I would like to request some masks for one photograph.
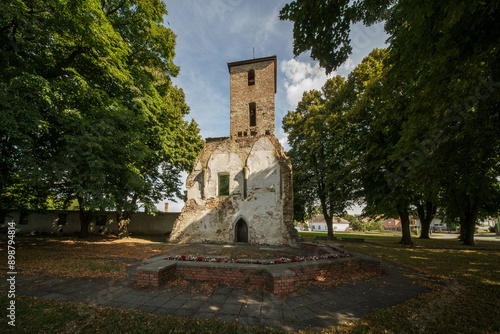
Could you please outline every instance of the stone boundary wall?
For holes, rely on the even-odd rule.
[[[21,213],[18,211],[9,212],[0,224],[0,229],[13,220],[16,224],[16,233],[23,234],[31,233],[68,234],[76,233],[80,231],[80,224],[79,211],[71,210],[61,211],[49,210],[45,213],[31,212],[27,212],[24,223],[20,223]],[[181,213],[171,212],[166,213],[160,212],[154,216],[143,212],[138,212],[133,214],[129,226],[129,233],[143,235],[163,235],[171,232],[175,221]],[[105,225],[97,225],[95,219],[90,223],[89,230],[93,233],[113,233],[117,234],[119,229],[117,224],[115,212],[106,212],[101,214],[106,216],[106,220]],[[60,214],[66,214],[66,223],[60,224],[59,220]]]
[[[361,271],[375,274],[382,274],[381,262],[368,259],[360,255],[350,257],[325,260],[309,261],[267,265],[234,263],[223,263],[188,261],[164,260],[156,261],[139,267],[137,273],[137,288],[157,288],[176,278],[181,278],[191,281],[221,282],[225,284],[239,286],[252,285],[277,294],[284,294],[293,292],[296,286],[301,283],[307,282],[331,280],[342,278]],[[323,247],[319,245],[313,250],[313,246],[307,245],[314,253],[321,254]]]

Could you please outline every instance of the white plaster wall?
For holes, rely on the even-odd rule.
[[[280,181],[280,169],[279,162],[274,147],[268,138],[262,137],[254,145],[247,159],[247,165],[249,169],[249,173],[248,188],[249,192],[265,188],[271,191],[279,191]]]
[[[244,219],[248,226],[248,235],[249,243],[279,245],[287,243],[284,237],[287,233],[283,220],[283,201],[280,187],[281,183],[280,166],[279,160],[273,144],[268,138],[262,137],[254,143],[244,163],[231,141],[222,142],[214,151],[209,158],[206,165],[205,198],[201,198],[202,192],[195,189],[188,189],[188,203],[176,223],[171,240],[181,242],[207,242],[230,243],[235,242],[235,225],[240,218]],[[230,196],[218,197],[218,176],[222,173],[230,175]],[[244,198],[244,170],[245,164],[248,169],[247,194]],[[189,177],[194,177],[194,173],[202,173],[201,166],[197,166]],[[191,188],[196,188],[196,181]]]
[[[328,231],[326,222],[321,222],[323,223],[309,223],[309,228],[311,228],[311,230],[316,231],[326,232]],[[350,228],[348,223],[332,223],[332,225],[333,231],[342,232],[346,231]],[[311,227],[315,226],[314,227],[314,228]]]
[[[284,230],[283,221],[283,205],[280,193],[280,168],[279,161],[274,146],[268,138],[264,137],[258,140],[254,145],[247,159],[247,166],[249,170],[248,187],[248,193],[251,199],[246,202],[242,213],[249,218],[249,240],[257,243],[272,244],[282,243]]]
[[[207,165],[207,178],[205,192],[205,196],[208,198],[218,196],[218,174],[229,174],[229,195],[242,194],[243,186],[243,174],[242,170],[243,168],[241,160],[239,156],[236,152],[227,152],[225,153],[215,153],[210,156]]]

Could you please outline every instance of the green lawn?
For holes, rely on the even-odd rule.
[[[394,307],[381,310],[351,325],[333,328],[324,332],[333,333],[363,333],[367,332],[382,333],[500,333],[500,242],[477,241],[476,247],[463,246],[459,240],[447,239],[413,240],[415,244],[411,246],[399,245],[400,234],[391,235],[366,233],[350,233],[348,234],[336,234],[337,237],[346,238],[350,236],[365,238],[366,243],[355,243],[331,241],[343,244],[345,249],[373,256],[415,269],[419,274],[414,276],[414,281],[429,287],[433,291]],[[308,240],[312,240],[318,235],[302,231],[301,236]]]

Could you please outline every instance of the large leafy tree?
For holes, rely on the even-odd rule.
[[[352,195],[353,191],[345,165],[346,160],[341,157],[344,152],[340,143],[342,130],[341,116],[344,109],[342,96],[345,83],[342,77],[338,76],[326,82],[321,92],[313,90],[304,94],[295,111],[289,111],[283,120],[283,128],[288,134],[288,141],[291,148],[288,153],[292,161],[294,172],[294,190],[303,207],[298,209],[299,213],[312,210],[315,205],[319,204],[328,228],[328,236],[333,236],[332,218],[336,215],[342,215],[352,202]]]
[[[395,155],[400,161],[400,175],[420,184],[431,197],[440,198],[448,215],[453,215],[461,219],[465,244],[474,245],[473,235],[475,223],[481,208],[487,209],[492,213],[498,211],[498,207],[487,205],[495,195],[497,189],[499,136],[497,130],[499,125],[498,108],[500,97],[497,81],[499,77],[500,23],[498,19],[500,1],[448,1],[444,2],[411,0],[317,1],[296,0],[285,6],[281,12],[281,18],[294,21],[294,50],[296,54],[311,49],[311,54],[329,72],[341,65],[349,56],[352,49],[349,34],[351,24],[361,22],[368,25],[385,19],[385,29],[389,36],[391,54],[387,62],[391,65],[384,91],[394,94],[401,90],[410,97],[405,108],[400,112],[405,113],[401,139],[395,147]]]
[[[172,85],[171,77],[178,75],[179,69],[174,63],[175,33],[162,25],[163,16],[167,14],[165,4],[159,0],[115,1],[79,1],[75,0],[34,2],[13,0],[0,3],[0,58],[5,65],[0,70],[1,122],[0,147],[2,151],[1,187],[14,186],[16,178],[54,191],[60,196],[79,199],[82,224],[82,232],[86,232],[93,212],[106,208],[117,208],[122,235],[126,235],[128,220],[140,204],[152,209],[154,201],[179,194],[179,172],[189,168],[202,144],[196,123],[183,120],[189,109],[185,103],[182,90]]]
[[[389,55],[388,51],[384,49],[375,49],[349,74],[346,90],[350,107],[345,116],[347,125],[349,130],[346,134],[350,144],[346,147],[351,153],[356,167],[353,171],[360,184],[358,197],[366,203],[365,214],[372,216],[386,215],[400,218],[402,226],[402,236],[401,243],[408,244],[412,243],[410,231],[410,207],[414,194],[410,179],[405,175],[401,175],[399,169],[399,156],[395,155],[394,149],[401,137],[401,131],[404,120],[404,113],[400,112],[405,108],[407,99],[401,92],[394,97],[388,97],[384,90],[387,78],[387,68],[384,63]]]

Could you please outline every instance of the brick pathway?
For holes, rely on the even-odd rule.
[[[326,290],[313,286],[301,288],[304,293],[299,294],[295,293],[282,297],[260,291],[249,291],[241,287],[219,286],[210,295],[199,291],[200,283],[192,283],[188,286],[168,285],[156,290],[142,290],[133,288],[136,282],[135,270],[142,263],[138,262],[128,267],[126,276],[121,279],[95,279],[85,278],[69,279],[29,275],[17,275],[17,291],[22,295],[34,296],[62,301],[84,302],[93,305],[101,305],[124,309],[135,309],[154,314],[201,318],[216,318],[221,321],[230,323],[235,322],[247,326],[262,326],[282,329],[288,331],[297,331],[301,329],[323,329],[333,325],[356,320],[372,312],[376,309],[399,304],[426,291],[422,287],[413,285],[411,280],[403,275],[408,269],[399,268],[386,262],[381,263],[386,274],[367,281],[353,281],[336,286]]]

